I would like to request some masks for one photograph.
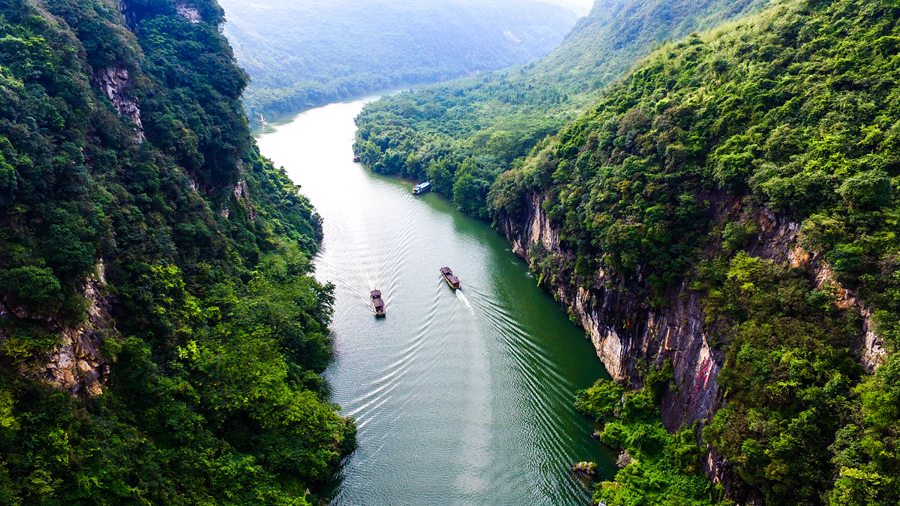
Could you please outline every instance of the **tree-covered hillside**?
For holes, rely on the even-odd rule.
[[[239,100],[247,80],[219,29],[223,13],[213,0],[4,0],[0,2],[0,462],[0,504],[307,504],[353,443],[354,428],[329,405],[321,376],[330,356],[331,289],[310,277],[310,260],[321,236],[320,220],[286,175],[258,155]]]
[[[294,0],[278,2],[262,2],[247,0],[222,0],[227,16],[226,34],[234,45],[239,62],[251,74],[252,82],[245,97],[252,122],[261,114],[268,118],[295,113],[304,109],[398,86],[432,82],[531,61],[548,53],[556,47],[576,21],[574,14],[562,8],[535,0],[493,0],[487,3],[464,0],[434,0],[418,1],[396,0]]]
[[[588,17],[581,19],[562,45],[547,57],[525,67],[495,73],[388,97],[368,106],[359,119],[358,150],[364,161],[376,171],[433,180],[438,191],[450,197],[462,210],[486,218],[485,194],[497,175],[525,155],[544,137],[557,131],[596,101],[601,89],[624,74],[663,42],[682,38],[692,32],[758,9],[766,0],[599,0]]]
[[[702,298],[710,343],[725,359],[718,381],[723,393],[722,406],[698,436],[726,462],[736,481],[731,487],[752,490],[770,504],[897,505],[900,498],[900,210],[900,1],[783,0],[759,14],[661,48],[625,81],[610,88],[591,110],[538,149],[520,167],[504,174],[492,189],[490,205],[496,215],[515,221],[536,194],[560,237],[562,250],[531,260],[548,283],[593,288],[599,272],[617,289],[652,309],[666,306],[679,286]],[[600,421],[605,441],[627,448],[638,458],[597,490],[597,498],[609,504],[648,504],[674,497],[706,502],[717,498],[671,473],[697,474],[697,459],[646,416],[652,394],[623,393],[603,382],[580,398],[580,407]],[[798,243],[765,235],[773,220],[796,224]],[[618,332],[630,333],[628,322],[614,323]],[[868,347],[880,338],[886,354]]]

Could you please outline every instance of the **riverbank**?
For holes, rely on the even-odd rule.
[[[586,460],[598,461],[602,476],[612,476],[615,456],[591,439],[593,426],[573,408],[574,393],[606,374],[583,333],[536,283],[502,237],[486,224],[464,216],[439,195],[411,196],[408,183],[379,176],[352,162],[353,120],[366,101],[355,101],[312,110],[258,138],[263,153],[285,168],[325,219],[325,240],[316,262],[316,277],[335,284],[334,344],[336,359],[325,375],[332,388],[332,400],[358,423],[358,448],[345,467],[334,504],[417,503],[544,504],[587,504],[591,491],[570,474],[571,464]],[[369,307],[369,290],[382,290],[387,306],[387,319],[376,321]],[[460,292],[448,290],[437,269],[449,264],[464,283]]]

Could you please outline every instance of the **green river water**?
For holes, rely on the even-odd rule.
[[[352,161],[353,120],[366,102],[362,100],[310,110],[258,139],[262,152],[287,170],[325,219],[325,245],[316,261],[317,277],[336,286],[334,333],[335,360],[325,375],[332,388],[332,400],[358,423],[358,448],[343,468],[333,505],[463,504],[494,505],[576,505],[588,503],[590,490],[569,474],[572,463],[590,459],[600,464],[603,476],[610,476],[613,455],[591,438],[592,425],[573,409],[574,394],[606,374],[582,330],[573,325],[553,299],[537,287],[524,262],[512,254],[506,241],[486,224],[462,215],[446,200],[434,194],[413,198],[409,182],[379,176]],[[369,303],[369,291],[376,288],[384,291],[388,317],[377,321]],[[438,270],[449,265],[462,280],[462,290],[454,293],[443,283]]]

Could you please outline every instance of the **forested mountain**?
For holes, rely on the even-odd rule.
[[[556,47],[576,21],[575,14],[563,8],[535,0],[494,0],[487,2],[464,0],[431,0],[411,2],[403,0],[292,0],[284,2],[263,2],[251,0],[222,0],[228,19],[225,32],[234,45],[239,62],[250,74],[252,81],[246,95],[246,103],[253,122],[261,114],[268,117],[290,114],[315,106],[397,86],[431,82],[531,61],[548,53]]]
[[[824,1],[794,0],[780,2],[762,14],[662,48],[623,83],[609,90],[591,112],[571,124],[517,169],[504,175],[492,191],[491,207],[516,224],[539,212],[559,234],[555,252],[533,246],[530,259],[547,284],[559,290],[582,288],[596,293],[595,311],[616,313],[598,299],[618,294],[651,309],[633,311],[605,332],[659,347],[656,364],[675,363],[674,396],[689,400],[669,411],[687,410],[710,384],[700,362],[690,363],[690,351],[673,344],[690,332],[673,325],[663,344],[653,339],[654,316],[677,315],[678,301],[695,300],[702,316],[702,333],[712,350],[720,410],[712,409],[702,437],[733,476],[732,488],[750,490],[770,504],[897,504],[900,469],[900,363],[897,356],[900,295],[898,223],[900,80],[900,4],[846,0]],[[648,399],[663,399],[665,388],[622,397],[620,388],[601,383],[582,400],[582,407],[605,424],[603,440],[626,447],[637,460],[597,492],[608,504],[625,504],[656,493],[710,499],[671,475],[698,471],[697,456],[676,443],[663,443],[647,412]],[[662,476],[678,491],[652,486]]]
[[[686,36],[691,32],[757,9],[766,0],[599,0],[589,15],[582,19],[560,47],[546,57],[523,68],[508,70],[388,97],[368,106],[359,119],[358,150],[364,161],[376,171],[432,180],[437,190],[453,199],[460,208],[474,215],[486,217],[485,196],[494,179],[548,134],[554,133],[589,107],[606,85],[623,75],[661,43]]]
[[[900,314],[900,86],[900,3],[853,0],[776,0],[760,12],[659,47],[624,79],[599,93],[588,111],[545,140],[539,133],[494,144],[496,123],[472,119],[495,103],[497,85],[496,77],[395,97],[373,106],[361,117],[358,148],[374,169],[431,178],[465,210],[492,218],[546,286],[584,326],[617,383],[601,382],[578,398],[578,408],[597,419],[602,441],[628,450],[616,479],[599,485],[595,499],[610,504],[703,504],[721,501],[723,493],[703,477],[705,470],[738,501],[774,504],[896,505],[900,500],[900,360],[897,356]],[[711,21],[748,7],[744,2],[718,2],[708,14]],[[517,73],[500,75],[500,81],[527,83],[530,73],[553,65],[551,59]],[[640,12],[660,1],[618,1],[619,12]],[[693,10],[657,20],[676,28],[699,13]],[[533,144],[537,146],[495,181],[493,177]],[[577,103],[562,95],[559,104]]]
[[[0,504],[307,504],[353,443],[354,427],[329,405],[320,373],[330,358],[331,287],[319,285],[308,273],[321,233],[320,220],[286,175],[258,155],[239,100],[247,80],[219,29],[223,13],[213,0],[44,0],[28,1],[0,1],[0,313]]]

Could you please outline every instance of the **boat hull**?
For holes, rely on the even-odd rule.
[[[460,281],[453,273],[449,267],[443,267],[440,271],[443,278],[450,288],[454,290],[458,290],[461,286]]]

